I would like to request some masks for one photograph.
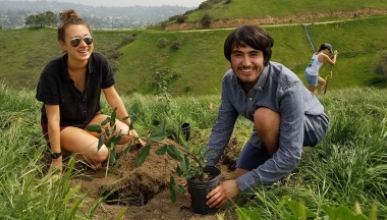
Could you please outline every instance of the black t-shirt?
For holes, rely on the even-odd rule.
[[[81,92],[75,87],[74,82],[70,77],[67,66],[68,55],[66,54],[49,62],[42,72],[37,87],[36,99],[44,103],[41,110],[42,114],[41,117],[43,121],[47,123],[47,117],[44,104],[53,105],[59,105],[60,111],[60,126],[73,126],[83,128],[91,121],[96,112],[100,111],[100,103],[101,89],[108,88],[115,84],[115,81],[112,68],[110,66],[105,56],[99,53],[93,52],[89,58],[87,67],[85,88],[84,92]]]

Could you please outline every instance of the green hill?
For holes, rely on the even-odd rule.
[[[184,14],[188,16],[186,23],[180,24],[171,18],[168,24],[169,29],[176,29],[197,28],[201,26],[200,21],[206,13],[211,16],[212,21],[211,28],[223,27],[241,25],[245,23],[266,24],[288,23],[300,21],[309,22],[325,21],[330,20],[346,19],[354,17],[363,17],[375,15],[382,15],[387,13],[387,4],[383,1],[371,0],[373,1],[349,0],[335,1],[331,0],[319,1],[296,1],[272,0],[268,1],[258,0],[208,0],[202,2],[198,9],[189,11]]]
[[[101,52],[110,58],[111,63],[115,69],[117,81],[116,87],[121,94],[130,94],[136,92],[144,94],[152,93],[150,86],[152,79],[152,74],[161,69],[168,68],[173,79],[169,84],[169,92],[174,95],[190,95],[219,94],[221,87],[221,78],[230,65],[223,55],[223,44],[226,37],[233,28],[226,29],[212,29],[181,31],[162,31],[143,29],[120,31],[94,31],[95,43],[95,51]],[[377,60],[380,52],[385,51],[387,42],[385,41],[387,16],[374,16],[323,23],[309,23],[308,28],[316,48],[322,43],[329,42],[339,51],[338,61],[333,71],[333,78],[329,85],[330,90],[349,87],[369,86],[378,81],[373,72],[374,64]],[[48,28],[27,28],[15,30],[0,31],[0,80],[4,81],[10,88],[19,90],[23,89],[30,90],[35,89],[40,73],[49,60],[61,55],[60,47],[56,41],[56,29]],[[301,25],[295,21],[291,23],[279,25],[262,25],[265,29],[271,33],[275,41],[273,49],[272,60],[282,63],[294,71],[303,80],[304,69],[313,51],[304,29]],[[234,0],[228,5],[230,14],[241,7],[238,2]],[[324,66],[319,73],[324,77],[329,71],[329,66]],[[157,44],[162,38],[166,47],[161,47]],[[379,1],[375,1],[368,6],[377,7]],[[181,44],[178,49],[173,49],[173,44]],[[301,7],[294,3],[292,7]],[[292,12],[289,8],[288,13]]]

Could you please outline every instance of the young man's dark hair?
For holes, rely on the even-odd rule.
[[[234,46],[239,46],[243,47],[247,45],[252,47],[263,52],[264,56],[264,65],[267,65],[271,57],[272,52],[272,48],[274,44],[274,41],[270,34],[261,28],[257,26],[252,26],[246,25],[234,30],[227,38],[224,45],[224,54],[227,60],[231,61],[231,53]]]

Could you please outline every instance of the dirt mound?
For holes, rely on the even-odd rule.
[[[160,156],[155,154],[155,150],[158,148],[158,144],[152,144],[150,153],[145,162],[139,167],[137,167],[137,158],[140,150],[131,151],[126,154],[122,154],[118,159],[118,163],[122,163],[121,164],[114,173],[119,179],[119,181],[106,185],[102,186],[99,191],[101,196],[105,196],[114,191],[108,198],[107,201],[112,201],[111,204],[132,205],[141,206],[146,204],[157,194],[168,187],[171,175],[181,183],[183,183],[183,180],[175,175],[175,168],[179,163],[167,156],[167,154]]]
[[[170,178],[173,174],[177,183],[185,183],[184,179],[180,178],[175,175],[175,168],[179,163],[166,155],[160,156],[155,154],[155,150],[159,147],[156,143],[152,143],[150,153],[145,162],[139,168],[137,165],[137,158],[140,151],[135,149],[125,153],[123,145],[118,155],[117,161],[115,166],[109,168],[107,177],[105,174],[106,170],[104,166],[101,170],[95,171],[88,170],[84,175],[77,177],[72,180],[72,186],[80,185],[82,192],[87,193],[88,197],[84,201],[83,205],[84,211],[88,212],[102,196],[107,198],[97,206],[94,219],[116,219],[120,212],[126,209],[123,219],[134,219],[138,220],[159,219],[184,220],[182,219],[207,220],[217,219],[216,214],[206,215],[194,214],[191,210],[185,196],[177,192],[177,203],[173,204],[171,201],[168,187]],[[228,179],[233,177],[233,171],[229,172],[226,165],[220,165],[222,172],[222,179]]]

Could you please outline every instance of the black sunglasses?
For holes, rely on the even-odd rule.
[[[70,42],[71,46],[74,47],[78,47],[81,42],[81,38],[79,37],[75,37],[71,39]],[[88,45],[89,45],[93,44],[93,40],[92,36],[85,36],[84,38],[83,36],[83,41]]]

